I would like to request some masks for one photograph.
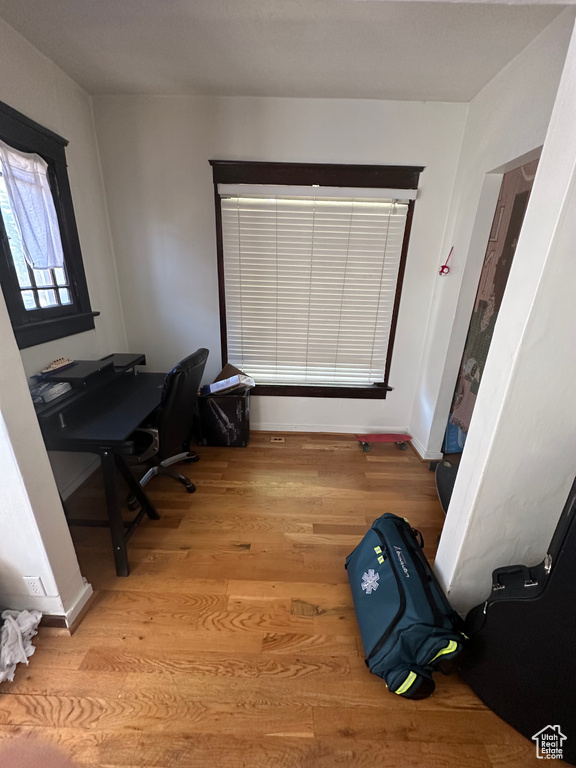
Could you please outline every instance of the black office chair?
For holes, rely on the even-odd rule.
[[[201,348],[180,362],[166,375],[160,404],[147,422],[132,434],[136,453],[126,458],[130,463],[139,464],[152,463],[153,465],[144,475],[140,481],[141,486],[146,485],[152,477],[160,474],[170,476],[182,483],[190,494],[196,490],[194,483],[187,477],[169,468],[173,464],[183,461],[196,462],[200,458],[188,447],[194,430],[196,415],[196,398],[209,353],[209,349]],[[130,508],[135,508],[138,504],[134,496],[129,495],[128,504]]]

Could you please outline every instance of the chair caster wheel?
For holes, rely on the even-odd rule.
[[[193,493],[196,491],[196,487],[192,482],[190,485],[186,485],[186,491],[189,493]]]
[[[188,463],[187,464],[191,463],[195,463],[199,461],[200,459],[200,457],[199,456],[195,454],[195,455],[191,457],[184,460],[184,463]]]
[[[366,452],[370,451],[370,444],[367,442],[361,442],[360,444],[362,448],[363,451]]]
[[[132,495],[128,497],[127,501],[127,505],[129,510],[133,511],[137,510],[140,506],[140,504],[135,496]]]

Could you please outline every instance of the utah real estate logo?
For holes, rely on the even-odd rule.
[[[536,741],[536,753],[538,759],[556,759],[561,760],[563,755],[562,743],[568,738],[562,733],[559,725],[548,725],[532,736],[532,740]]]

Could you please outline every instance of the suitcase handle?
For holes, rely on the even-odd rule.
[[[424,540],[422,534],[418,529],[412,528],[412,532],[415,538],[421,549],[425,548],[424,547]]]
[[[511,575],[519,573],[523,574],[524,584],[525,587],[529,587],[538,585],[538,581],[535,581],[531,578],[529,570],[525,565],[513,565],[496,569],[493,573],[492,590],[498,590],[505,589],[506,585],[500,582],[500,577],[506,575]]]

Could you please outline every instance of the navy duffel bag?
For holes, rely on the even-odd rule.
[[[383,678],[390,691],[407,698],[420,699],[430,695],[436,688],[431,674],[437,669],[447,673],[455,667],[454,661],[463,649],[464,636],[460,630],[461,620],[449,604],[422,551],[422,536],[403,518],[388,513],[377,519],[355,550],[347,557],[346,564],[357,618],[362,638],[367,664],[371,672]]]

